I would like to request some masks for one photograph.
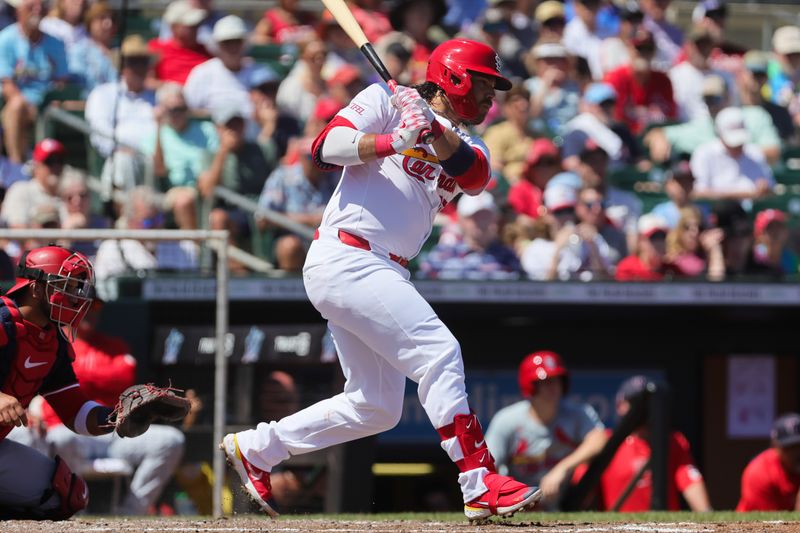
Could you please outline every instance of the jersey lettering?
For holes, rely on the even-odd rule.
[[[437,169],[431,164],[421,160],[411,158],[409,155],[403,158],[403,168],[408,175],[415,178],[419,181],[423,182],[426,180],[432,180],[437,177]]]
[[[362,106],[361,106],[355,103],[351,103],[348,107],[357,113],[358,114],[362,116],[365,110]]]

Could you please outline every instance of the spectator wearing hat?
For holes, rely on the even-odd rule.
[[[166,177],[168,185],[165,206],[173,212],[175,222],[179,229],[197,229],[197,189],[198,177],[204,171],[210,156],[218,151],[219,141],[214,125],[206,121],[190,121],[189,110],[183,95],[181,86],[173,82],[162,84],[156,94],[157,105],[155,111],[158,126],[156,132],[142,141],[141,150],[152,159],[152,165],[156,176]]]
[[[615,118],[625,123],[634,135],[640,134],[648,125],[677,118],[677,109],[673,96],[673,88],[668,76],[661,71],[653,70],[651,63],[656,50],[653,34],[645,30],[639,30],[630,43],[629,48],[631,59],[630,63],[606,73],[604,81],[614,87],[617,94]]]
[[[351,64],[344,64],[337,68],[333,75],[327,80],[328,95],[340,103],[343,108],[346,105],[360,92],[366,87],[359,68]]]
[[[313,112],[306,123],[303,132],[304,136],[316,137],[343,107],[338,101],[327,97],[318,100]]]
[[[84,99],[96,86],[117,80],[118,74],[112,49],[114,38],[116,34],[116,25],[113,19],[113,11],[106,1],[99,1],[89,6],[84,17],[84,22],[88,38],[82,39],[70,46],[67,52],[68,66],[71,76],[79,81],[83,87]]]
[[[558,509],[558,497],[569,482],[573,471],[599,454],[607,442],[605,429],[596,411],[588,404],[578,402],[566,396],[569,391],[569,371],[558,354],[550,351],[535,351],[524,358],[518,371],[518,380],[523,399],[502,409],[494,415],[486,432],[486,443],[500,472],[505,472],[526,483],[540,486],[544,499],[536,506],[549,510]]]
[[[487,44],[497,51],[498,55],[502,59],[500,72],[506,77],[510,78],[523,76],[527,73],[521,59],[527,49],[523,47],[519,41],[512,33],[511,19],[514,2],[504,0],[496,5],[486,9],[476,23],[475,23],[464,36]]]
[[[780,139],[786,144],[793,144],[796,139],[796,131],[792,116],[786,107],[781,106],[771,101],[769,97],[768,80],[768,70],[770,62],[770,55],[766,52],[752,50],[743,55],[743,68],[737,78],[740,98],[743,106],[743,110],[747,111],[752,106],[760,107],[769,115]],[[774,162],[773,158],[767,154],[770,161]],[[748,116],[746,115],[746,125],[748,125]]]
[[[593,230],[599,234],[605,242],[607,247],[598,242],[598,250],[605,264],[612,266],[616,265],[621,259],[627,256],[629,248],[626,234],[611,222],[606,212],[605,192],[600,188],[592,186],[583,186],[578,193],[578,200],[575,209],[579,224],[586,226],[590,229],[584,230],[584,236],[591,235]]]
[[[290,139],[301,135],[302,129],[299,123],[295,117],[279,109],[277,103],[277,94],[280,83],[279,78],[272,69],[264,68],[254,71],[249,81],[249,94],[253,109],[253,114],[247,122],[246,135],[248,139],[264,145],[273,144],[277,160],[283,158],[287,151]]]
[[[71,47],[88,37],[84,23],[83,25],[85,13],[90,3],[86,0],[56,0],[47,16],[42,19],[40,25],[41,31],[58,39],[63,42],[68,54],[70,51]]]
[[[163,17],[163,23],[171,26],[171,36],[168,40],[155,39],[150,41],[149,47],[158,57],[155,66],[155,74],[157,79],[162,82],[173,82],[183,85],[194,67],[209,60],[212,56],[198,40],[198,27],[207,18],[208,14],[205,10],[194,7],[189,0],[176,0],[168,5]]]
[[[323,68],[326,64],[328,53],[327,45],[323,41],[316,39],[303,43],[300,47],[299,58],[287,76],[281,83],[277,93],[277,103],[279,108],[286,113],[291,114],[302,123],[306,122],[311,115],[318,99],[327,95],[327,84],[323,76]]]
[[[629,52],[630,43],[642,26],[644,16],[639,8],[638,0],[625,0],[618,2],[619,20],[619,32],[603,39],[599,53],[604,77],[607,73],[629,63],[631,58]]]
[[[754,236],[753,225],[738,200],[725,200],[715,203],[712,209],[712,222],[723,231],[724,235],[722,246],[724,258],[726,279],[746,279],[758,276],[774,277],[774,271],[767,265],[758,264],[754,260],[753,248]]]
[[[245,119],[241,111],[241,106],[235,102],[231,102],[215,109],[212,115],[219,139],[219,147],[206,169],[198,176],[198,189],[202,198],[211,198],[216,186],[222,186],[253,200],[257,200],[264,186],[265,181],[277,164],[276,153],[272,144],[263,144],[247,140],[245,134]],[[248,214],[217,201],[209,216],[209,225],[211,229],[227,229],[232,232],[233,238],[249,235],[250,229],[250,218]]]
[[[382,59],[388,71],[392,77],[398,84],[408,86],[411,82],[408,67],[415,44],[412,38],[400,32],[391,31],[378,40],[375,45],[376,52]]]
[[[245,47],[248,31],[243,20],[235,15],[230,15],[220,19],[214,26],[212,37],[216,46],[216,56],[194,67],[187,77],[184,89],[184,95],[190,108],[207,111],[212,114],[219,108],[232,101],[240,104],[243,115],[249,117],[253,111],[248,92],[248,81],[256,69],[268,67],[256,65],[254,61],[244,55]]]
[[[522,85],[514,85],[504,96],[501,109],[504,120],[488,127],[484,135],[484,140],[492,155],[492,170],[495,175],[499,175],[511,184],[516,183],[520,178],[526,155],[534,136],[529,128],[530,106],[530,93]]]
[[[772,172],[767,164],[762,150],[749,142],[750,135],[744,124],[744,117],[740,108],[728,107],[718,113],[715,119],[715,127],[718,138],[698,146],[692,155],[690,162],[692,173],[695,177],[695,198],[709,200],[732,199],[740,200],[759,198],[769,194],[774,183]]]
[[[522,266],[531,279],[542,280],[558,280],[579,279],[583,281],[607,278],[613,266],[608,259],[611,254],[610,248],[598,231],[597,227],[588,223],[580,222],[576,214],[578,195],[575,189],[569,186],[551,183],[544,191],[544,201],[550,226],[550,238],[535,238],[525,249],[521,258]]]
[[[6,193],[0,208],[0,217],[9,228],[31,228],[33,215],[40,206],[54,207],[57,214],[65,214],[65,206],[58,193],[59,184],[65,165],[66,151],[64,146],[57,140],[47,138],[37,143],[33,151],[30,180],[18,181],[12,184]]]
[[[647,426],[641,426],[633,431],[621,444],[602,476],[599,485],[599,499],[600,511],[642,512],[652,510],[651,502],[653,486],[652,473],[648,467],[627,497],[623,498],[625,490],[634,478],[649,460],[651,453]],[[712,510],[702,474],[694,464],[688,440],[680,431],[672,431],[669,436],[667,456],[667,509],[671,511],[681,510],[680,498],[681,495],[693,512],[706,512]],[[620,419],[629,412],[632,400],[645,392],[648,381],[645,376],[639,375],[627,379],[620,387],[616,395],[616,413]]]
[[[794,118],[795,124],[800,124],[800,101],[797,96],[798,88],[800,84],[800,26],[783,26],[774,31],[772,42],[774,55],[768,66],[768,80],[767,91],[771,101],[788,109],[790,113]]]
[[[741,497],[735,511],[741,512],[758,511],[800,511],[800,441],[800,414],[789,413],[780,417],[774,422],[771,432],[771,447],[756,456],[743,471],[741,482]]]
[[[461,237],[454,243],[439,243],[431,250],[422,256],[417,277],[424,279],[452,279],[497,280],[520,279],[521,269],[519,261],[513,250],[502,244],[499,238],[499,219],[497,207],[491,194],[485,191],[476,196],[462,195],[458,201],[457,211]]]
[[[664,219],[655,214],[644,214],[638,221],[638,241],[635,253],[624,258],[617,266],[615,277],[616,281],[661,281],[664,277],[664,273],[666,250],[666,239],[669,227]]]
[[[579,109],[580,113],[564,126],[564,141],[562,149],[565,169],[575,170],[579,163],[579,155],[588,140],[602,147],[609,156],[611,164],[616,166],[635,164],[640,158],[640,150],[636,140],[624,124],[613,121],[617,96],[613,87],[605,83],[593,83],[588,86],[584,92]]]
[[[710,59],[715,43],[711,32],[704,28],[700,27],[693,29],[689,34],[684,47],[687,59],[670,68],[668,73],[674,92],[674,98],[678,108],[679,118],[683,121],[691,120],[708,114],[708,110],[703,99],[703,84],[704,78],[710,75],[717,75],[726,81],[726,94],[736,94],[732,79],[729,84],[727,73],[714,69],[710,65]]]
[[[644,143],[649,149],[651,159],[656,162],[664,162],[692,154],[696,148],[717,138],[714,121],[718,114],[729,105],[728,86],[723,78],[715,74],[710,74],[702,80],[702,98],[708,112],[685,123],[670,125],[652,129],[644,136]],[[762,150],[768,162],[776,162],[781,154],[781,141],[770,115],[761,106],[748,104],[741,108],[745,126],[750,136],[751,142]]]
[[[413,38],[415,45],[409,64],[410,77],[413,83],[422,83],[425,79],[428,59],[436,44],[429,35],[430,27],[439,25],[447,11],[447,5],[445,0],[392,0],[389,4],[389,19],[393,30],[405,33]]]
[[[661,217],[666,221],[671,230],[678,225],[681,210],[686,207],[694,206],[692,198],[695,181],[689,162],[685,160],[680,160],[675,162],[665,174],[664,185],[664,191],[670,199],[658,204],[652,209],[652,213]],[[709,212],[708,208],[704,204],[699,207],[707,220]]]
[[[543,42],[557,42],[562,40],[567,22],[565,12],[564,4],[557,0],[545,0],[537,5],[534,15],[534,19],[538,25],[539,33],[539,39]]]
[[[533,119],[533,128],[543,133],[561,134],[565,124],[577,115],[580,98],[580,87],[572,72],[571,59],[565,46],[558,42],[542,42],[533,47],[527,58],[526,64],[532,77],[525,81],[525,86],[531,94],[531,105],[530,114]]]
[[[206,17],[197,27],[197,41],[212,53],[216,53],[216,44],[213,38],[213,29],[216,23],[227,14],[213,8],[214,0],[188,0],[189,5],[194,9],[202,10],[206,12]],[[160,26],[158,39],[161,41],[169,41],[172,36],[172,31],[171,24],[167,23],[162,19]]]
[[[62,41],[42,31],[39,27],[43,12],[43,0],[14,0],[17,22],[0,31],[0,77],[4,102],[1,118],[6,152],[13,163],[23,163],[32,140],[28,138],[38,113],[38,107],[43,103],[46,93],[57,83],[65,80],[69,74],[64,45]]]
[[[695,28],[702,28],[710,33],[714,42],[714,47],[711,53],[710,62],[711,67],[725,72],[732,76],[736,76],[741,69],[743,57],[748,49],[726,38],[726,28],[729,11],[726,0],[701,0],[692,12],[692,23]]]
[[[323,213],[341,177],[341,172],[325,172],[312,163],[311,146],[314,137],[304,137],[297,142],[298,161],[290,164],[283,163],[272,172],[266,182],[258,200],[259,207],[279,212],[296,222],[315,229],[320,225]],[[292,272],[299,272],[304,264],[307,248],[310,243],[296,235],[282,230],[276,230],[273,252],[279,269]],[[260,219],[256,222],[262,231],[271,226],[267,219]]]
[[[109,192],[112,186],[125,190],[131,189],[143,179],[147,163],[142,154],[136,151],[147,137],[153,135],[156,129],[155,109],[155,92],[147,87],[146,82],[153,55],[140,35],[130,35],[124,39],[121,49],[122,61],[122,72],[119,80],[97,86],[88,96],[85,111],[86,120],[95,132],[90,138],[91,144],[106,161],[101,176]]]
[[[603,38],[597,32],[597,17],[601,4],[601,0],[574,0],[575,15],[567,24],[564,32],[563,41],[565,47],[572,54],[586,59],[594,79],[602,79],[603,71],[599,54]]]
[[[654,44],[654,52],[651,58],[655,69],[665,72],[673,65],[680,53],[684,37],[681,29],[667,21],[667,12],[673,0],[640,0],[640,9],[644,14],[643,27],[653,36]]]
[[[798,274],[798,256],[789,248],[789,229],[787,223],[787,216],[785,212],[777,209],[767,209],[757,213],[754,223],[754,245],[753,249],[754,261],[759,264],[772,269],[777,276]]]
[[[262,44],[271,43],[281,44],[288,43],[299,43],[315,37],[314,27],[317,21],[314,14],[302,9],[297,0],[279,0],[276,6],[266,10],[253,31],[253,42]]]
[[[721,281],[725,275],[725,263],[722,245],[725,235],[721,228],[706,228],[701,211],[697,206],[687,205],[679,210],[679,216],[677,224],[670,230],[667,236],[667,271],[676,277],[690,277],[695,278],[705,275],[709,281]]]
[[[543,193],[550,179],[562,170],[561,159],[558,147],[550,140],[545,138],[534,139],[530,144],[522,166],[520,177],[511,187],[508,194],[508,202],[520,219],[538,219],[544,212]]]

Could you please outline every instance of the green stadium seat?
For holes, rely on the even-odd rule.
[[[248,49],[247,54],[254,59],[257,63],[269,66],[271,68],[282,77],[286,76],[293,66],[297,58],[288,53],[281,45],[269,44],[253,45]]]
[[[626,190],[634,190],[635,183],[649,180],[649,173],[640,170],[634,166],[628,166],[613,170],[608,173],[606,178],[607,184],[613,186]]]
[[[657,205],[669,200],[669,196],[663,192],[637,192],[636,194],[642,203],[642,213],[649,213]]]

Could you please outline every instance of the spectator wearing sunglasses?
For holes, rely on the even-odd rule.
[[[679,210],[679,218],[677,223],[669,232],[667,236],[667,259],[669,271],[676,277],[696,277],[704,275],[711,281],[719,281],[724,278],[725,270],[725,262],[722,246],[722,242],[725,236],[722,228],[706,228],[702,214],[699,207],[688,205]]]
[[[59,184],[65,165],[66,149],[58,140],[46,138],[35,145],[31,165],[31,180],[13,182],[7,192],[0,208],[0,217],[9,228],[29,228],[32,224],[32,217],[42,206],[55,208],[59,215],[66,215],[65,205],[58,193]]]
[[[618,264],[614,279],[620,281],[658,281],[664,278],[664,272],[666,249],[666,239],[669,228],[665,220],[653,214],[646,214],[639,219],[638,228],[638,239],[636,253],[625,258]]]
[[[538,25],[539,29],[539,39],[546,41],[560,41],[563,37],[566,25],[566,21],[564,4],[557,0],[546,0],[537,6],[534,14],[534,18]]]
[[[576,207],[576,214],[580,223],[591,227],[605,242],[608,246],[599,246],[599,250],[603,257],[609,265],[615,265],[623,258],[628,255],[628,249],[627,238],[624,232],[615,226],[608,217],[605,210],[605,199],[603,191],[599,187],[585,186],[579,192]]]
[[[561,159],[558,147],[550,140],[545,138],[533,140],[528,149],[519,180],[510,189],[508,195],[508,203],[518,215],[518,220],[524,224],[540,217],[545,211],[543,204],[543,193],[550,179],[562,171]]]
[[[184,84],[192,69],[196,66],[212,58],[208,51],[198,40],[198,27],[208,16],[208,11],[192,6],[189,0],[176,0],[169,4],[163,16],[163,23],[171,28],[171,37],[165,40],[157,39],[150,41],[149,46],[159,57],[154,66],[156,77],[159,81]]]
[[[580,96],[580,88],[575,75],[573,59],[563,44],[559,42],[541,42],[534,46],[526,58],[526,66],[531,77],[525,81],[525,88],[531,93],[531,128],[544,133],[561,134],[564,126],[568,121],[577,115]]]
[[[106,217],[92,212],[91,197],[87,182],[86,173],[71,167],[66,167],[59,184],[59,194],[63,201],[66,215],[60,224],[62,229],[109,228],[109,221]],[[69,244],[70,249],[77,251],[91,258],[95,256],[99,241],[76,241]]]

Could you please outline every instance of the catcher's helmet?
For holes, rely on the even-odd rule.
[[[480,109],[471,93],[472,84],[470,72],[475,72],[495,77],[497,81],[495,86],[497,90],[505,91],[511,89],[512,83],[500,74],[500,59],[498,55],[490,46],[476,41],[465,39],[453,39],[444,42],[435,48],[429,58],[425,80],[436,84],[444,91],[455,111],[461,118],[470,119],[476,117]]]
[[[562,377],[564,381],[564,393],[567,390],[569,374],[560,357],[557,353],[550,351],[537,351],[526,356],[519,367],[518,379],[519,387],[524,397],[531,397],[535,395],[537,382],[550,378],[557,377]]]
[[[50,320],[62,327],[69,340],[73,340],[77,326],[88,311],[94,296],[94,272],[90,261],[83,254],[55,245],[50,245],[23,252],[16,270],[16,283],[6,293],[10,295],[37,281],[46,282],[46,292],[50,306]]]

